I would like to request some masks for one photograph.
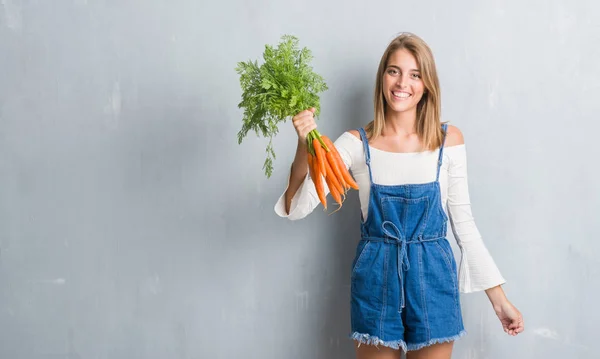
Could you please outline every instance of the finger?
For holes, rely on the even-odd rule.
[[[512,320],[509,326],[510,329],[515,329],[519,327],[521,321],[519,320],[521,319],[515,319],[517,320]]]
[[[311,118],[312,119],[306,119],[300,120],[294,124],[297,129],[302,129],[311,127],[312,129],[316,128],[316,124],[314,120]]]
[[[302,113],[300,113],[296,115],[292,118],[292,120],[294,123],[298,123],[298,122],[302,121],[302,120],[304,116]]]
[[[311,118],[314,114],[314,108],[310,108],[310,109],[305,110],[300,113],[303,116],[311,116]]]
[[[312,107],[308,110],[310,111],[314,114],[316,112],[316,108]]]
[[[304,126],[300,127],[299,132],[302,136],[304,139],[308,134],[308,133],[315,129],[316,127],[316,125],[312,124],[308,123],[310,124],[302,125]]]
[[[510,324],[509,328],[515,330],[521,328],[522,328],[523,325],[521,321],[516,321]]]
[[[293,120],[294,126],[298,128],[301,128],[307,125],[308,124],[315,122],[313,121],[315,120],[310,117],[302,116],[299,116]]]
[[[303,118],[307,116],[313,116],[313,112],[312,112],[309,110],[305,110],[298,113],[294,116],[293,116],[292,120],[298,120]]]
[[[318,127],[313,124],[309,124],[303,127],[302,132],[306,138],[309,132],[317,128]]]
[[[317,128],[316,124],[312,123],[308,123],[310,124],[305,125],[304,129],[306,132],[307,133]]]
[[[313,119],[312,115],[305,114],[303,115],[299,115],[295,118],[293,120],[295,126],[301,126],[306,123],[309,123],[314,122],[314,117]]]

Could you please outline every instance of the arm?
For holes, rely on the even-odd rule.
[[[472,213],[468,184],[466,151],[464,145],[464,140],[461,132],[455,126],[449,126],[446,142],[447,147],[460,146],[454,149],[449,157],[448,174],[448,192],[447,209],[453,234],[462,252],[462,259],[460,265],[459,276],[461,292],[466,293],[481,291],[504,284],[505,281],[484,243],[474,220]]]
[[[300,140],[299,138],[295,157],[291,167],[288,185],[284,195],[285,197],[285,213],[289,215],[292,199],[306,178],[308,171],[308,166],[307,164],[308,158],[307,154],[308,148],[306,140]]]
[[[314,118],[315,108],[310,108],[295,115],[292,119],[292,123],[298,136],[298,143],[295,157],[290,170],[290,174],[288,182],[288,186],[284,194],[285,212],[288,216],[289,214],[292,200],[298,190],[305,179],[308,171],[307,160],[308,162],[307,147],[307,137],[309,133],[317,128]]]
[[[516,335],[524,330],[522,315],[508,300],[501,286],[505,281],[485,245],[483,241],[473,218],[468,187],[466,152],[463,146],[454,152],[449,164],[448,173],[448,197],[447,208],[454,237],[462,251],[462,257],[460,269],[460,283],[461,291],[466,293],[484,290],[502,324],[504,331],[511,335]],[[459,129],[453,126],[449,126],[446,142],[447,146],[455,146],[464,145],[464,138]]]

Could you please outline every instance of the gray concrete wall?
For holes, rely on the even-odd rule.
[[[591,1],[295,1],[139,1],[78,0],[66,1],[0,0],[0,358],[142,359],[161,358],[352,358],[354,353],[349,338],[349,270],[358,236],[359,205],[354,192],[341,211],[330,217],[318,210],[305,220],[292,222],[275,217],[272,206],[284,188],[296,141],[291,122],[284,125],[274,143],[277,156],[273,178],[267,180],[261,171],[266,140],[251,136],[240,146],[235,139],[241,125],[240,90],[235,63],[260,57],[265,44],[276,44],[283,33],[294,34],[314,53],[313,68],[325,78],[330,88],[323,96],[319,130],[333,137],[371,120],[371,95],[377,64],[386,44],[400,31],[412,31],[423,37],[434,50],[442,83],[443,117],[463,130],[468,147],[470,188],[477,225],[508,282],[504,290],[525,316],[526,332],[514,339],[505,335],[483,292],[461,297],[468,336],[457,343],[454,358],[593,358],[600,317],[595,298],[600,294],[598,148],[600,3]]]

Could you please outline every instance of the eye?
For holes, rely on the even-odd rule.
[[[390,75],[397,75],[398,73],[399,72],[395,69],[393,68],[389,68],[391,69],[388,69],[387,73]]]
[[[421,78],[421,75],[417,73],[413,73],[412,76],[415,78]]]

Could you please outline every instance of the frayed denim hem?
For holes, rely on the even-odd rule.
[[[436,338],[432,339],[427,342],[424,343],[410,344],[407,345],[407,350],[410,351],[414,351],[436,344],[450,342],[455,341],[466,335],[468,333],[464,330],[463,329],[460,333],[454,336],[449,337],[445,338]]]
[[[405,353],[407,350],[407,344],[402,340],[388,341],[384,341],[376,336],[372,336],[368,334],[362,334],[355,331],[351,336],[352,339],[355,340],[360,344],[372,345],[379,346],[379,345],[395,349],[402,349]]]

